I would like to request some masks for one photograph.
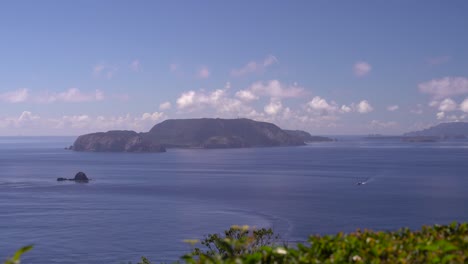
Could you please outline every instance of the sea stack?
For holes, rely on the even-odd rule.
[[[89,178],[87,176],[84,172],[78,172],[75,176],[73,180],[77,182],[88,182],[89,180]]]
[[[78,172],[75,176],[75,177],[71,179],[63,178],[64,177],[57,178],[57,181],[69,181],[82,182],[86,183],[90,180],[84,172]]]

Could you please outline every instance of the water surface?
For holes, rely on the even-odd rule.
[[[364,228],[388,230],[405,226],[418,229],[423,224],[445,223],[468,220],[468,141],[425,143],[408,143],[395,140],[363,140],[358,137],[345,138],[337,142],[317,143],[302,147],[289,147],[221,150],[170,150],[166,153],[145,154],[137,153],[80,153],[64,150],[75,139],[71,137],[0,137],[0,260],[21,246],[32,243],[36,247],[24,257],[25,263],[117,263],[137,260],[142,254],[155,261],[173,261],[191,248],[181,240],[201,237],[206,234],[221,231],[234,224],[273,228],[287,241],[304,241],[309,234],[327,234]],[[93,180],[87,184],[55,181],[59,177],[72,178],[77,171],[85,171]],[[364,180],[366,185],[355,185]]]

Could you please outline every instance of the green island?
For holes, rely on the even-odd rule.
[[[209,234],[201,240],[189,240],[183,241],[192,245],[192,251],[182,256],[178,263],[206,264],[241,263],[389,263],[468,263],[468,223],[458,223],[454,222],[448,225],[423,226],[420,230],[411,230],[407,228],[402,228],[396,231],[385,231],[359,230],[348,234],[340,233],[333,235],[311,235],[307,242],[294,244],[282,242],[279,236],[274,233],[272,229],[261,228],[257,229],[246,226],[234,226],[220,234]],[[6,260],[5,264],[19,264],[22,255],[34,247],[30,245],[18,250],[11,259]],[[138,264],[160,263],[159,262],[142,257]]]

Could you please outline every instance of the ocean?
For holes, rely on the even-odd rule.
[[[417,229],[423,225],[440,224],[468,220],[468,141],[412,143],[392,139],[382,140],[366,140],[361,137],[340,137],[338,142],[316,143],[301,147],[290,147],[208,150],[169,149],[167,153],[80,153],[63,149],[73,143],[75,137],[0,137],[0,261],[22,246],[34,243],[34,249],[24,256],[23,263],[136,263],[142,255],[156,263],[174,261],[192,248],[182,240],[202,238],[205,234],[221,232],[234,224],[273,228],[283,241],[306,241],[310,234],[333,234],[341,231],[351,232],[357,229],[394,230],[403,227]],[[78,171],[83,171],[92,179],[89,183],[57,182],[58,177],[72,178]]]

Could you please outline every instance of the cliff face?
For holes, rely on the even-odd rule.
[[[73,150],[78,151],[107,152],[165,152],[165,148],[160,145],[145,139],[144,134],[139,134],[133,131],[110,131],[108,132],[101,132],[83,135],[78,137],[74,143]]]
[[[402,136],[406,137],[433,137],[441,139],[447,139],[466,138],[468,135],[468,122],[452,122],[450,123],[442,123],[438,125],[419,131],[407,133]]]
[[[283,130],[287,133],[302,140],[307,143],[310,142],[324,142],[335,141],[332,139],[327,137],[319,136],[313,136],[309,133],[305,131],[297,130]]]
[[[214,119],[204,118],[202,119],[190,119],[168,120],[156,125],[149,131],[147,135],[152,141],[157,142],[167,147],[198,148],[230,148],[253,147],[284,146],[292,146],[303,145],[304,141],[297,137],[290,135],[275,125],[270,123],[254,121],[249,119]]]

